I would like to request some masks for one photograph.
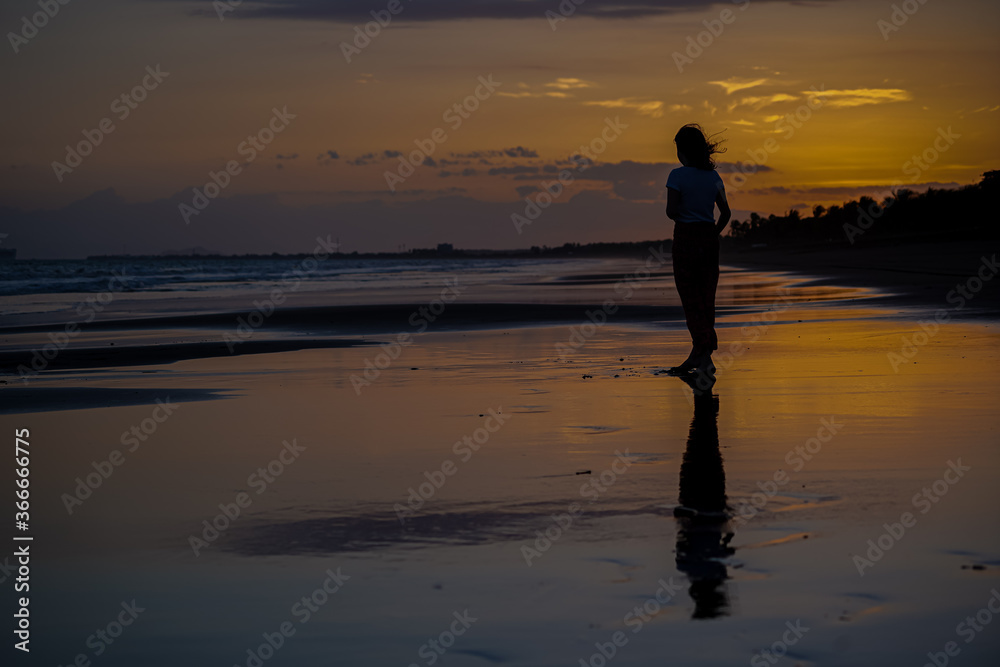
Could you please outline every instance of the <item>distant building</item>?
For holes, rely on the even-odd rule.
[[[455,251],[452,243],[439,243],[437,246],[437,252],[440,254],[449,254]]]
[[[16,254],[17,250],[13,248],[9,249],[0,249],[0,261],[11,261],[16,259]]]

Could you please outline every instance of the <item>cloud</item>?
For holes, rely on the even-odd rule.
[[[338,152],[333,150],[328,150],[317,156],[317,161],[323,164],[327,164],[333,161],[341,159]]]
[[[280,153],[275,155],[275,160],[293,160],[298,158],[300,154],[296,153],[288,155],[280,154]]]
[[[576,78],[557,78],[556,81],[544,84],[547,87],[556,88],[560,90],[570,90],[593,87],[595,83]]]
[[[614,194],[623,199],[631,201],[654,201],[664,199],[665,195],[663,186],[653,183],[637,183],[630,181],[621,181],[613,184],[612,190]]]
[[[488,172],[489,176],[502,175],[538,174],[540,172],[540,168],[535,166],[517,165],[516,166],[502,167],[497,167],[491,168]]]
[[[398,190],[390,195],[394,199],[406,199],[412,197],[439,196],[463,193],[467,192],[467,188],[453,186],[453,187],[433,189],[416,188],[405,190]],[[349,195],[354,196],[361,195],[368,198],[374,198],[379,199],[387,194],[385,190],[371,190],[363,192],[349,191],[339,191],[338,194]]]
[[[509,148],[485,150],[480,150],[464,153],[451,153],[452,157],[466,159],[478,159],[508,157],[511,158],[538,158],[539,156],[535,150],[519,146]]]
[[[626,160],[618,162],[594,162],[582,156],[575,156],[571,161],[559,161],[554,165],[547,165],[541,170],[547,173],[554,173],[567,166],[576,179],[583,180],[601,181],[612,183],[629,181],[639,183],[654,183],[665,184],[668,175],[671,170],[680,166],[680,163],[662,162],[649,163]],[[719,162],[716,169],[721,173],[731,173],[739,171],[739,167],[736,163]],[[758,171],[774,171],[771,167],[759,164]],[[578,169],[580,164],[588,165],[585,169]]]
[[[594,87],[595,83],[577,78],[567,78],[563,77],[551,82],[542,84],[543,90],[533,90],[529,84],[522,82],[518,83],[518,92],[505,91],[496,93],[500,96],[514,98],[530,98],[551,97],[563,99],[574,96],[569,91]],[[544,90],[544,88],[553,88],[557,90]]]
[[[668,163],[664,162],[648,163],[625,160],[620,162],[594,163],[582,172],[573,171],[575,177],[581,180],[601,181],[611,184],[613,193],[622,198],[633,201],[646,201],[659,200],[663,195],[663,189],[670,171],[680,165],[676,163]],[[729,173],[738,170],[734,163],[719,163],[718,168],[719,173]],[[769,166],[760,165],[758,171],[773,171]]]
[[[834,90],[823,90],[818,93],[818,97],[824,97],[828,99],[825,105],[831,107],[850,107],[906,101],[912,100],[912,94],[902,89],[866,89]],[[817,91],[804,91],[803,95],[817,95]]]
[[[919,192],[930,188],[939,189],[953,189],[964,186],[956,182],[927,182],[910,184],[850,186],[814,186],[810,187],[796,186],[791,187],[783,186],[775,186],[763,188],[755,188],[744,191],[747,195],[790,195],[824,201],[835,199],[842,201],[859,197],[865,195],[875,195],[880,198],[888,196],[894,191],[902,189],[907,189]]]
[[[774,104],[787,101],[793,101],[798,99],[798,97],[784,93],[775,93],[777,94],[762,96],[751,96],[743,97],[737,102],[727,105],[727,110],[730,112],[737,108],[746,106],[754,109],[755,111]],[[806,91],[810,95],[815,95],[814,91]]]
[[[728,95],[738,91],[751,88],[769,83],[769,79],[764,78],[754,79],[745,79],[737,77],[732,77],[722,81],[709,81],[708,84],[715,85],[722,87]]]
[[[607,108],[621,108],[634,110],[641,114],[650,116],[657,119],[663,115],[663,101],[641,101],[634,98],[621,98],[616,100],[591,101],[582,103],[586,106],[595,106]]]
[[[395,158],[400,157],[404,154],[400,151],[392,150],[384,150],[382,155],[386,158]]]
[[[766,188],[756,188],[744,191],[748,194],[775,194],[786,195],[792,193],[791,189],[785,186],[773,186]]]
[[[518,146],[517,147],[504,149],[502,151],[505,156],[513,158],[537,158],[538,156],[537,151]]]
[[[512,1],[484,0],[421,0],[418,8],[416,4],[403,3],[404,10],[392,19],[401,22],[419,22],[476,19],[520,19],[539,20],[545,16],[545,11],[558,10],[558,3],[551,0],[524,0]],[[361,24],[371,21],[372,3],[368,0],[244,0],[238,11],[242,18],[275,18],[331,21],[352,24]],[[575,15],[606,19],[628,19],[702,12],[711,4],[731,6],[730,2],[698,0],[645,0],[623,3],[619,0],[589,0],[576,6]],[[218,15],[212,5],[215,0],[202,0],[203,9],[194,10],[195,14],[217,19]],[[802,0],[755,0],[763,3],[802,4]],[[832,4],[838,0],[814,0],[814,4]]]
[[[364,166],[369,164],[377,160],[377,157],[375,153],[367,153],[347,161],[347,164],[353,166]]]
[[[645,183],[660,182],[664,185],[670,171],[681,165],[674,163],[659,162],[655,163],[646,163],[629,160],[617,162],[596,163],[579,173],[577,177],[583,180],[594,180],[612,183],[630,181],[628,182]]]
[[[497,93],[498,96],[504,97],[517,98],[522,98],[541,97],[544,95],[541,93],[533,93],[529,91],[524,91],[516,93],[502,91]]]
[[[686,104],[672,104],[668,106],[668,111],[675,112],[690,112],[692,109],[692,107]]]

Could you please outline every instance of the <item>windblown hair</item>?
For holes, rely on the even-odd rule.
[[[679,130],[674,139],[679,151],[691,162],[691,166],[701,169],[708,170],[716,169],[716,163],[712,156],[727,151],[721,147],[723,139],[713,141],[714,135],[707,137],[700,125],[693,123],[684,126]]]

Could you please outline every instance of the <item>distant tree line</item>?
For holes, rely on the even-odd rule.
[[[737,246],[801,244],[811,242],[819,244],[844,243],[855,245],[911,237],[964,234],[993,237],[998,234],[995,209],[1000,191],[1000,171],[995,170],[984,173],[981,182],[956,189],[929,189],[921,194],[902,187],[879,201],[868,196],[830,207],[815,206],[810,217],[803,217],[798,209],[793,209],[783,216],[771,215],[765,218],[753,212],[748,220],[732,222],[729,244]]]

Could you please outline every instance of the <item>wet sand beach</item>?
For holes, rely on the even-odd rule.
[[[30,428],[34,506],[33,600],[41,660],[68,665],[81,653],[100,665],[426,665],[649,665],[923,665],[955,641],[954,665],[990,665],[1000,646],[993,610],[1000,609],[1000,503],[996,364],[1000,339],[992,283],[961,311],[945,300],[951,275],[924,299],[895,306],[891,288],[780,271],[726,267],[719,293],[718,381],[705,391],[662,372],[686,356],[689,342],[666,263],[642,278],[642,259],[568,262],[555,277],[484,282],[443,300],[446,276],[392,294],[296,294],[229,351],[225,339],[251,311],[242,295],[208,309],[192,302],[119,298],[40,371],[21,382],[15,369],[59,327],[59,311],[13,313],[0,337],[4,429]]]

